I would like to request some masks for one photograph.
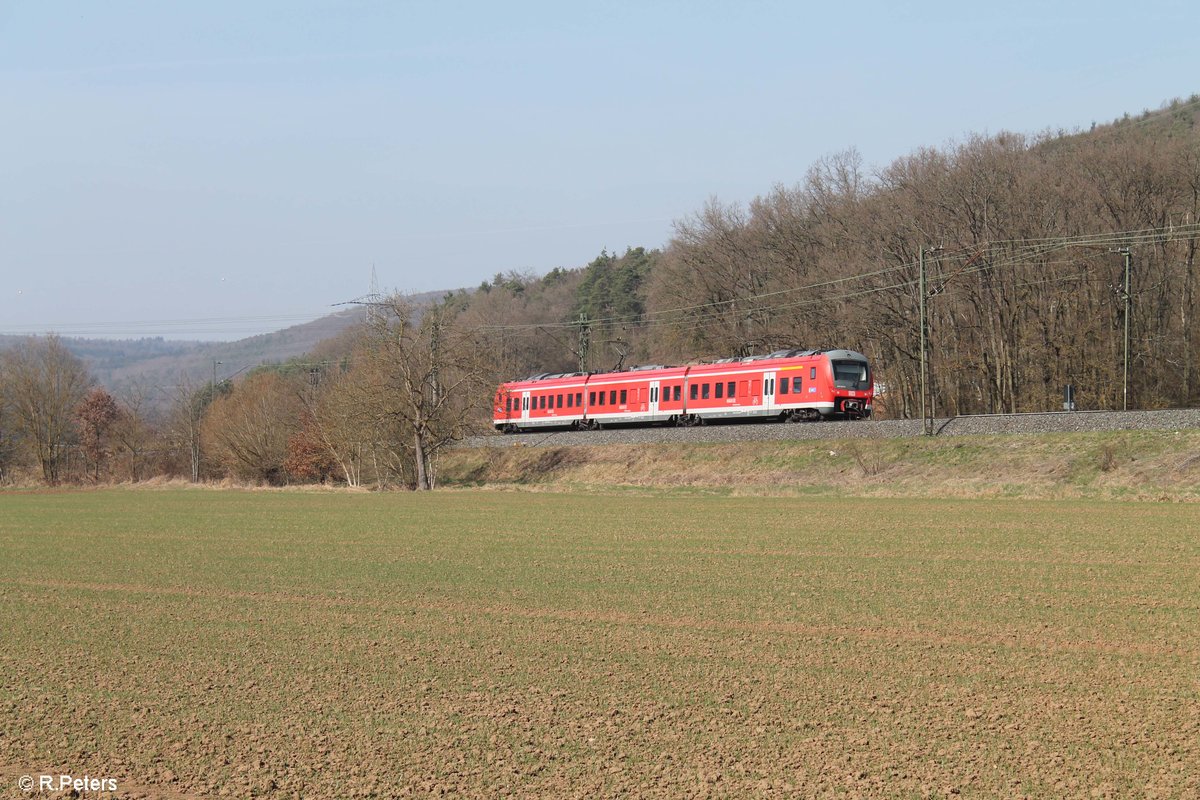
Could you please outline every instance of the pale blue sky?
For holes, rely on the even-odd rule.
[[[602,249],[665,245],[674,220],[697,210],[709,196],[743,202],[779,183],[794,184],[816,158],[853,146],[873,165],[974,132],[1084,127],[1200,90],[1194,7],[1191,3],[686,3],[120,2],[0,2],[0,331],[227,338],[283,327],[368,292],[372,264],[383,288],[418,291],[474,285],[500,271],[582,266]]]

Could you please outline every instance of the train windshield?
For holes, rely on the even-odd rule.
[[[837,388],[856,390],[866,390],[870,388],[868,368],[866,362],[858,361],[836,360],[832,362],[834,373],[834,381]]]

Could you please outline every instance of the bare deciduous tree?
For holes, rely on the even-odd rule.
[[[128,385],[122,392],[119,404],[122,412],[112,427],[111,434],[114,445],[115,468],[129,481],[139,481],[146,477],[152,468],[152,461],[157,443],[170,438],[155,425],[151,417],[149,387],[140,383]],[[165,464],[165,459],[160,459],[160,464]]]
[[[365,371],[360,368],[336,371],[326,377],[315,394],[302,393],[301,398],[305,406],[303,430],[308,440],[319,444],[349,487],[362,486],[365,469],[374,462],[372,456],[375,451],[377,435],[376,429],[372,424],[368,408],[355,401],[362,393],[357,383],[365,378]]]
[[[78,405],[75,410],[74,418],[77,428],[82,452],[92,481],[96,482],[100,481],[103,464],[110,454],[110,439],[112,428],[121,419],[122,413],[113,397],[102,387],[94,387]]]
[[[170,410],[165,431],[166,438],[173,450],[182,455],[187,465],[189,479],[194,483],[200,480],[202,461],[202,428],[204,412],[213,393],[206,388],[201,390],[187,376],[181,376],[180,382],[173,387]]]
[[[28,444],[46,482],[55,485],[62,479],[67,447],[74,441],[73,413],[92,383],[84,364],[69,352],[57,336],[29,339],[3,354],[5,392],[17,426]]]
[[[288,440],[298,431],[302,407],[294,386],[285,378],[270,371],[250,377],[227,394],[216,399],[205,416],[202,426],[202,439],[215,462],[232,475],[248,480],[273,484],[283,483],[286,475],[285,465],[288,455]]]
[[[436,486],[436,457],[445,446],[465,435],[477,419],[478,404],[490,402],[492,391],[484,354],[476,333],[455,325],[453,309],[441,304],[427,310],[417,319],[412,306],[402,297],[394,296],[385,303],[369,330],[361,366],[365,374],[358,386],[358,401],[369,414],[376,429],[396,431],[408,441],[393,441],[397,451],[406,451],[412,466],[411,484],[420,491]]]

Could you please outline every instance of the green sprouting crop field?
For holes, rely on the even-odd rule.
[[[521,796],[1197,796],[1200,780],[1200,506],[1184,504],[549,494],[464,491],[420,495],[179,490],[0,494],[0,791],[17,795],[18,775],[67,774],[117,778],[119,795],[268,797]]]

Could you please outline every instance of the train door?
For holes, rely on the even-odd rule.
[[[521,401],[521,420],[524,422],[528,422],[530,415],[529,410],[531,402],[530,396],[530,392],[526,391],[522,392]]]
[[[651,381],[649,385],[649,389],[648,412],[652,418],[657,417],[660,398],[660,381]]]
[[[763,377],[762,406],[765,410],[770,411],[774,409],[775,399],[775,394],[776,372],[764,372]]]

